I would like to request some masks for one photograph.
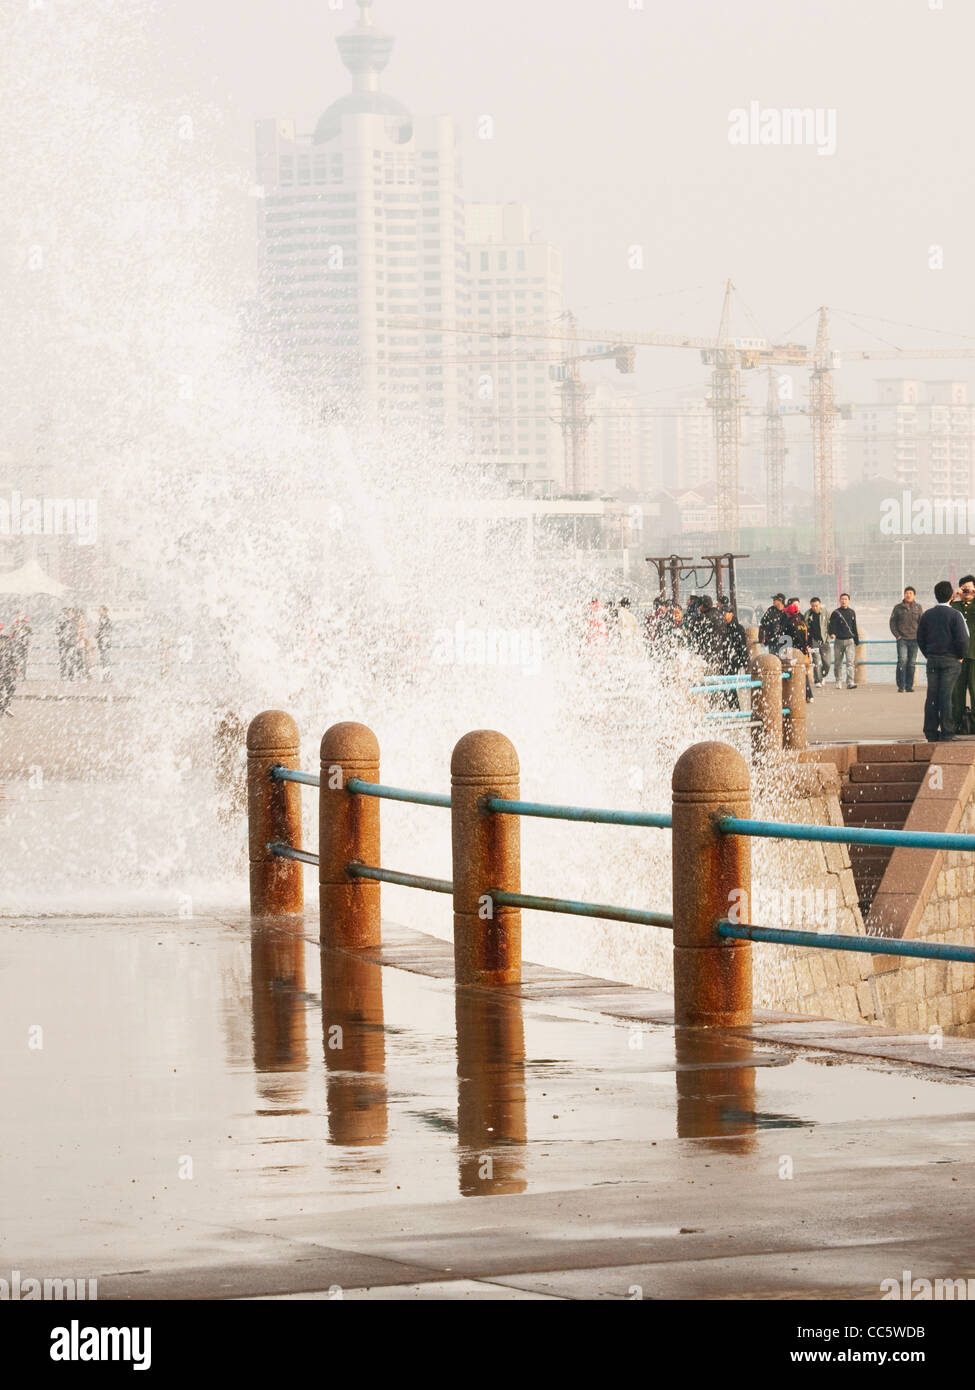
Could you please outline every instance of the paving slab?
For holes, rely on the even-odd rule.
[[[529,968],[519,990],[456,990],[444,973],[451,945],[387,923],[375,960],[318,951],[313,914],[282,929],[225,912],[191,919],[61,918],[0,921],[2,1101],[0,1267],[44,1277],[97,1278],[102,1299],[398,1298],[444,1300],[563,1298],[711,1298],[873,1297],[886,1276],[967,1277],[975,1260],[975,1042],[952,1038],[936,1053],[926,1038],[763,1011],[750,1030],[717,1034],[675,1030],[667,995],[543,967]]]

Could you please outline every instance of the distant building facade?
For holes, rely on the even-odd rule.
[[[472,450],[478,462],[527,494],[546,495],[558,490],[563,473],[559,383],[556,363],[560,348],[560,323],[564,310],[562,251],[552,243],[533,239],[530,211],[526,205],[470,203],[466,209],[467,252],[474,316],[475,395],[471,419]],[[526,337],[510,337],[511,328],[526,330]]]
[[[968,382],[951,380],[931,381],[903,378],[889,378],[876,381],[876,400],[859,410],[857,420],[858,446],[864,481],[887,477],[903,488],[933,499],[968,498],[975,487],[975,407],[970,403]]]
[[[414,118],[403,104],[380,90],[379,76],[389,59],[394,40],[374,25],[370,0],[359,0],[360,22],[336,41],[354,88],[327,107],[313,131],[299,133],[293,120],[279,118],[257,121],[259,328],[283,370],[304,388],[320,389],[325,409],[358,410],[382,422],[415,422],[448,439],[466,431],[473,368],[457,360],[466,346],[455,337],[421,332],[420,319],[468,320],[471,308],[459,145],[455,123],[447,116]]]

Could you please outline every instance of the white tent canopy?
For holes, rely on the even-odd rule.
[[[17,569],[0,574],[0,594],[13,594],[26,596],[41,595],[60,596],[67,592],[67,587],[47,574],[36,560],[32,559]]]

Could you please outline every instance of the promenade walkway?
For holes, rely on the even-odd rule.
[[[450,946],[384,923],[383,966],[340,954],[325,956],[324,980],[311,914],[302,933],[252,928],[246,915],[190,920],[67,919],[0,923],[9,1004],[3,1022],[5,1139],[0,1165],[5,1210],[0,1261],[27,1274],[98,1278],[98,1298],[464,1298],[879,1298],[883,1279],[968,1277],[975,1210],[975,1042],[949,1038],[934,1052],[928,1040],[817,1020],[764,1016],[746,1034],[676,1040],[669,996],[533,966],[510,992],[454,991]]]
[[[807,706],[807,735],[810,743],[883,742],[906,740],[921,741],[923,737],[923,712],[925,688],[922,684],[911,693],[898,693],[894,685],[869,684],[850,690],[837,688],[831,679],[827,684],[816,688],[814,701]]]

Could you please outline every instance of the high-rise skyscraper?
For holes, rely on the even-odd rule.
[[[262,332],[294,383],[337,411],[358,409],[384,423],[402,421],[452,442],[467,429],[474,365],[460,360],[468,346],[455,336],[420,331],[419,319],[466,320],[471,314],[459,148],[455,123],[448,116],[415,117],[403,103],[381,90],[380,79],[395,41],[374,25],[371,0],[359,0],[358,23],[336,41],[353,87],[328,105],[312,131],[300,134],[292,118],[257,121],[257,182],[263,193],[259,203],[259,295]]]
[[[559,424],[560,400],[557,361],[562,348],[563,276],[561,249],[546,241],[532,239],[531,212],[525,204],[467,204],[467,243],[474,310],[476,375],[471,424],[473,454],[489,470],[530,494],[557,491],[563,471],[563,446]],[[519,329],[552,337],[511,337]]]

